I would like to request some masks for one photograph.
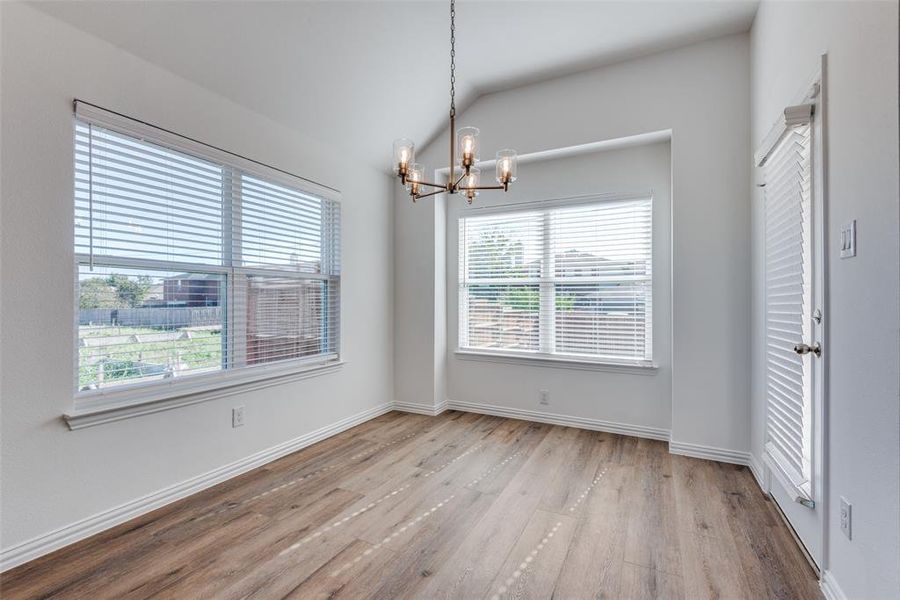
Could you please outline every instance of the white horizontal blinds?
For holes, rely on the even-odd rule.
[[[811,339],[811,160],[811,128],[808,124],[788,128],[780,142],[774,147],[765,164],[766,264],[766,346],[767,368],[767,453],[799,489],[810,491],[812,444],[811,384],[810,361],[793,352],[794,345]]]
[[[196,264],[221,265],[222,231],[222,170],[220,165],[77,120],[75,143],[75,251],[95,258],[153,260]]]
[[[555,300],[555,352],[566,354],[581,354],[637,361],[651,361],[652,354],[652,202],[648,199],[562,208],[551,211],[551,255]]]
[[[474,349],[526,351],[543,354],[567,355],[640,364],[652,362],[652,201],[647,199],[584,202],[574,205],[460,218],[460,347]]]
[[[539,211],[460,219],[460,265],[461,347],[502,350],[538,351],[540,347],[540,283],[543,247],[543,216]]]
[[[326,260],[336,261],[338,254],[323,247],[327,243],[337,244],[336,228],[338,223],[334,214],[330,212],[336,203],[251,176],[243,175],[241,186],[242,205],[241,260],[242,266],[286,267],[294,271],[308,273],[337,273],[337,264],[324,264]]]
[[[309,190],[321,188],[261,167],[229,154],[96,108],[78,105],[75,127],[75,248],[78,271],[78,356],[77,389],[84,391],[154,381],[296,359],[325,360],[336,358],[339,350],[340,284],[340,206],[336,199]]]
[[[339,340],[340,214],[338,203],[253,176],[245,175],[241,179],[242,208],[239,219],[235,219],[235,238],[241,240],[238,272],[248,274],[237,281],[239,294],[246,297],[246,319],[245,360],[248,365],[337,353]]]

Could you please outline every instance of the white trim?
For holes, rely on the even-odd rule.
[[[619,434],[643,438],[668,441],[671,432],[667,429],[627,424],[588,418],[580,417],[493,405],[478,403],[459,401],[447,399],[447,408],[453,410],[511,418],[544,423]]]
[[[669,445],[669,452],[672,454],[746,466],[751,466],[751,453],[745,451],[741,451],[675,441],[670,440]]]
[[[436,416],[441,414],[449,408],[446,400],[437,405],[428,405],[416,403],[395,401],[393,404],[393,409],[400,412],[419,414],[431,416]]]
[[[642,190],[644,191],[620,192],[605,192],[528,201],[499,204],[463,206],[460,210],[459,219],[469,218],[473,216],[477,216],[513,214],[521,212],[529,212],[544,211],[551,208],[565,208],[575,206],[598,204],[623,204],[638,201],[653,201],[653,190]]]
[[[616,150],[671,141],[673,133],[671,129],[666,129],[636,134],[619,138],[614,138],[577,145],[519,154],[518,161],[519,165],[540,161],[553,160],[605,151]],[[496,163],[495,159],[478,160],[478,166],[484,172],[492,170]],[[445,179],[449,173],[449,167],[435,169],[436,179]]]
[[[525,353],[519,354],[511,352],[493,352],[485,350],[467,350],[459,349],[453,353],[457,359],[531,366],[582,370],[614,372],[639,375],[655,375],[658,370],[658,365],[651,363],[642,364],[624,362],[620,363],[599,361],[548,354]]]
[[[393,410],[392,403],[385,403],[343,419],[335,423],[261,451],[208,472],[76,522],[8,548],[0,550],[0,572],[4,571],[39,557],[183,498],[270,462]]]
[[[766,472],[762,463],[757,458],[751,451],[748,466],[757,483],[763,492],[767,494],[769,493],[769,486],[766,477]]]
[[[840,587],[832,571],[826,569],[822,574],[820,581],[820,588],[826,600],[849,600],[849,598]]]
[[[221,372],[216,372],[217,377],[211,381],[201,380],[198,385],[170,386],[156,382],[147,385],[154,385],[151,397],[144,389],[128,389],[129,397],[136,397],[134,401],[124,404],[126,395],[112,394],[91,401],[79,397],[74,407],[62,416],[70,429],[74,430],[213,400],[264,388],[337,372],[343,367],[343,361],[333,361],[299,368],[294,364],[282,369],[253,368],[232,373],[240,377],[230,378],[221,377]],[[144,392],[136,396],[133,392]]]

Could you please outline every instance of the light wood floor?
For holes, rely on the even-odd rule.
[[[820,598],[814,575],[772,505],[767,501],[746,468],[670,455],[663,442],[450,411],[438,417],[390,413],[237,478],[10,571],[0,578],[3,598],[379,598],[536,599],[715,598]]]

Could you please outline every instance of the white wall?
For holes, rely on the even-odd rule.
[[[409,199],[399,182],[395,180],[394,201],[394,321],[397,325],[394,334],[394,400],[410,409],[432,412],[440,398],[437,391],[440,386],[440,340],[438,307],[436,300],[442,296],[436,289],[436,233],[443,229],[435,223],[441,213],[435,210],[436,203],[430,200],[418,202],[411,211],[406,205]]]
[[[456,120],[460,126],[472,124],[481,127],[482,156],[490,158],[499,147],[514,147],[522,154],[671,129],[674,287],[671,435],[675,441],[722,448],[741,453],[749,450],[749,348],[749,187],[749,37],[742,33],[578,74],[481,97]],[[398,194],[395,227],[398,239],[408,240],[410,253],[398,252],[395,264],[397,302],[408,302],[434,288],[435,266],[445,260],[446,248],[435,247],[434,208],[428,201],[413,205]],[[415,398],[432,402],[412,384],[425,378],[419,364],[433,363],[434,317],[416,312],[396,321],[398,399]],[[441,138],[418,157],[429,168],[441,167],[446,162],[446,138]],[[423,255],[435,253],[431,262]]]
[[[898,181],[898,11],[896,2],[762,2],[752,29],[752,149],[756,148],[782,109],[794,101],[817,67],[820,55],[827,50],[827,247],[829,304],[825,315],[830,329],[825,352],[828,358],[829,484],[826,507],[829,530],[825,565],[849,599],[897,598],[900,591],[900,391],[897,384],[900,371],[900,283],[898,279],[900,212]],[[753,199],[753,303],[752,451],[761,461],[765,418],[763,235],[764,217],[761,193]],[[857,219],[858,255],[852,259],[839,259],[840,225],[851,219]],[[843,496],[853,504],[853,541],[849,541],[839,532],[839,498]]]
[[[483,192],[476,201],[478,207],[512,204],[600,193],[653,192],[653,350],[657,370],[633,369],[629,372],[609,372],[500,363],[456,356],[453,352],[458,346],[458,219],[467,210],[465,201],[452,201],[448,208],[447,231],[447,264],[448,398],[457,401],[529,410],[542,410],[574,417],[623,423],[644,428],[669,430],[671,425],[671,276],[670,205],[671,164],[669,143],[665,142],[527,163],[519,166],[519,179],[507,194]],[[544,407],[538,404],[541,389],[550,393],[550,406]]]
[[[391,181],[337,148],[328,147],[242,108],[26,6],[0,2],[2,13],[2,253],[2,388],[2,545],[5,550],[39,535],[177,483],[392,400],[392,246]],[[60,416],[72,406],[74,336],[71,305],[74,301],[73,238],[73,138],[72,99],[76,96],[338,188],[343,191],[343,349],[346,365],[341,372],[223,399],[77,431],[68,431]],[[231,406],[245,405],[246,426],[231,429]]]

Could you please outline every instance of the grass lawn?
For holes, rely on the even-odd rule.
[[[90,339],[90,345],[79,345],[79,389],[92,384],[97,384],[98,375],[102,364],[103,376],[103,387],[146,378],[159,377],[167,366],[175,369],[176,374],[187,370],[212,369],[222,366],[222,343],[221,330],[197,329],[186,328],[170,330],[141,327],[103,326],[84,326],[79,328],[79,339]],[[131,336],[153,336],[154,341],[134,341]],[[161,334],[169,334],[170,339],[159,340]],[[110,338],[107,344],[102,343],[102,338]]]

